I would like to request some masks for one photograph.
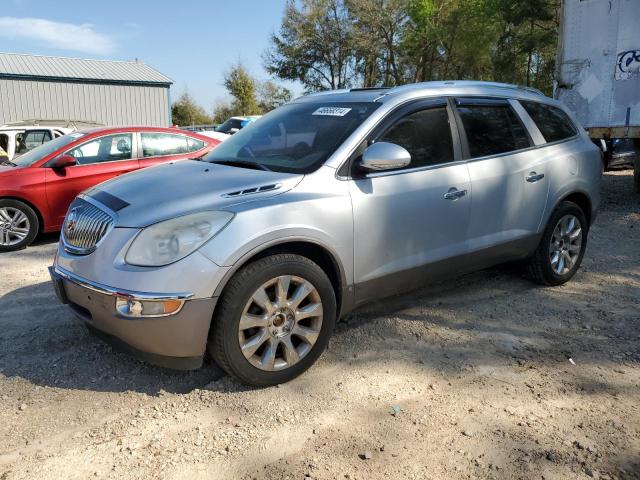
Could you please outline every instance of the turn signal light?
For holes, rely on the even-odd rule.
[[[117,297],[116,302],[116,310],[123,316],[131,318],[157,317],[170,315],[179,312],[184,302],[180,300],[144,300],[127,297]]]

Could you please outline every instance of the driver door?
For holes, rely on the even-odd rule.
[[[133,145],[134,135],[130,133],[119,133],[92,139],[64,154],[75,157],[77,165],[61,169],[47,168],[45,179],[47,200],[53,221],[52,228],[61,226],[70,204],[78,194],[87,189],[116,176],[138,169],[140,164],[133,154]]]
[[[397,114],[371,141],[383,141],[403,146],[411,155],[411,163],[403,169],[355,174],[350,183],[354,222],[354,261],[356,303],[360,303],[411,289],[425,281],[439,276],[448,271],[455,271],[467,250],[466,239],[471,203],[471,188],[467,163],[461,160],[460,146],[453,114],[445,100],[429,100],[412,105]]]

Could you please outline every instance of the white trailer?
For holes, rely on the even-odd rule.
[[[557,71],[554,95],[572,110],[593,139],[607,142],[615,138],[633,138],[640,149],[640,0],[562,0],[560,35],[558,46]],[[640,160],[636,155],[635,172],[635,187],[640,193]]]

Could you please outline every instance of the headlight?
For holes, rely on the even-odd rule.
[[[218,211],[207,211],[188,215],[161,222],[143,229],[134,240],[127,252],[125,260],[128,264],[140,266],[163,266],[180,260],[196,250],[218,233],[230,222],[234,215],[230,212]]]

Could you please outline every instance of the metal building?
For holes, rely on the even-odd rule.
[[[48,120],[79,120],[95,122],[105,125],[138,125],[171,126],[171,115],[169,89],[173,81],[146,64],[138,61],[110,61],[0,53],[0,124],[30,119]]]

